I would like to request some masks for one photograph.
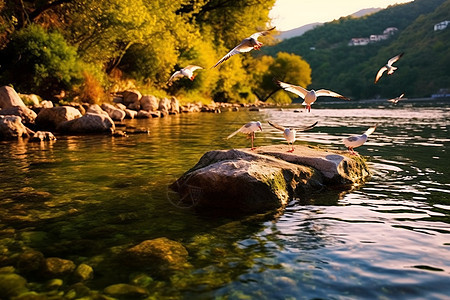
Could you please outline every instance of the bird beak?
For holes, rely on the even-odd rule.
[[[263,131],[261,126],[259,127],[261,132],[262,131]]]

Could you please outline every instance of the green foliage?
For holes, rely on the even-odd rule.
[[[331,22],[307,32],[301,36],[286,40],[273,47],[263,49],[264,52],[275,56],[280,50],[301,55],[312,67],[312,88],[327,88],[356,99],[365,99],[375,97],[391,97],[404,93],[409,97],[420,97],[429,96],[440,88],[450,88],[450,80],[448,75],[450,55],[448,50],[450,46],[449,30],[433,32],[434,24],[446,20],[450,20],[450,0],[417,0],[410,3],[393,6],[374,14],[356,19],[348,17]],[[372,34],[381,34],[386,27],[397,27],[400,31],[388,40],[363,46],[355,46],[351,47],[347,45],[352,37],[368,37]],[[378,69],[385,64],[387,60],[400,52],[405,52],[404,57],[395,64],[400,69],[390,76],[383,76],[375,86],[373,82]]]
[[[290,103],[291,99],[282,94],[284,93],[275,93],[280,89],[273,81],[275,79],[306,87],[311,83],[311,69],[308,63],[300,57],[296,55],[283,52],[279,52],[275,59],[269,56],[262,56],[254,61],[250,69],[254,83],[254,87],[253,91],[261,101],[267,101],[270,97],[273,103]]]
[[[50,97],[64,90],[70,89],[81,80],[80,66],[75,48],[68,45],[62,35],[56,32],[46,32],[42,27],[35,25],[31,25],[14,33],[10,42],[0,55],[0,63],[4,71],[0,74],[3,84],[13,84],[18,91],[25,93],[37,93],[44,97]]]

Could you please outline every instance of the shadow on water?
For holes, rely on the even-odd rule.
[[[314,109],[309,113],[295,113],[294,109],[265,109],[259,112],[239,112],[216,114],[190,114],[161,119],[127,121],[127,125],[150,130],[150,135],[138,134],[123,138],[96,136],[62,136],[50,143],[0,142],[0,266],[14,264],[14,256],[31,247],[48,257],[56,256],[94,267],[95,278],[85,283],[90,289],[102,291],[106,286],[117,283],[130,283],[144,286],[157,298],[186,298],[207,299],[224,297],[233,299],[316,298],[442,298],[450,292],[446,284],[450,276],[450,239],[450,179],[446,164],[448,160],[450,108],[427,106],[417,110],[400,106],[394,108],[350,109]],[[306,144],[333,149],[346,150],[340,141],[345,136],[362,133],[373,124],[380,125],[358,153],[368,158],[373,173],[369,182],[347,193],[336,191],[324,191],[291,201],[286,209],[253,216],[226,215],[180,208],[171,203],[167,187],[187,170],[194,166],[203,153],[209,150],[245,147],[250,143],[242,134],[227,140],[223,138],[250,120],[261,120],[264,129],[262,133],[256,133],[256,146],[285,142],[281,133],[267,125],[268,120],[281,124],[302,125],[320,122],[312,131],[299,133],[297,144]],[[182,243],[189,253],[189,267],[169,274],[157,273],[145,267],[141,269],[130,268],[120,255],[122,250],[141,242],[160,237],[165,237]],[[147,278],[144,285],[139,278]]]

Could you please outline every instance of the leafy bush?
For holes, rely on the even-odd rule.
[[[32,25],[15,32],[12,36],[11,41],[5,49],[0,53],[0,63],[2,67],[0,77],[2,84],[13,84],[18,91],[25,93],[35,93],[49,99],[64,90],[69,90],[76,84],[82,81],[82,77],[80,63],[77,57],[76,49],[68,44],[60,33],[54,32],[47,32],[41,27],[37,25]]]

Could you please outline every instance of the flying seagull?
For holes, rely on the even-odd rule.
[[[246,52],[248,52],[254,49],[255,50],[259,50],[263,44],[257,40],[259,37],[268,35],[271,31],[275,29],[277,27],[273,27],[273,28],[263,31],[255,33],[241,41],[241,43],[234,48],[218,61],[212,68],[214,68],[218,65],[227,60],[234,55]]]
[[[353,149],[362,145],[367,141],[369,135],[373,133],[376,129],[377,125],[371,127],[365,132],[361,135],[358,135],[345,138],[343,140],[344,145],[347,147],[351,154],[355,155],[359,155]]]
[[[273,127],[281,131],[283,131],[283,134],[285,138],[288,143],[288,145],[291,144],[291,149],[287,151],[289,152],[293,152],[294,150],[294,143],[296,139],[296,134],[297,130],[302,131],[306,131],[312,129],[316,124],[317,126],[318,121],[311,125],[307,126],[300,127],[294,128],[295,127],[289,128],[288,128],[270,121],[267,123]]]
[[[402,100],[403,96],[404,98],[404,93],[401,94],[401,95],[395,98],[387,100],[388,101],[394,104],[394,105],[398,103],[398,101]]]
[[[192,73],[194,72],[194,71],[199,69],[203,69],[202,67],[194,65],[189,65],[184,68],[180,69],[180,70],[173,73],[169,79],[167,83],[170,85],[171,85],[173,80],[186,76],[187,77],[192,81],[193,81],[196,75]]]
[[[347,100],[351,100],[350,99],[330,90],[322,89],[316,91],[312,90],[308,91],[302,87],[286,83],[276,80],[275,82],[282,88],[287,91],[294,93],[304,99],[303,105],[305,105],[309,113],[311,109],[311,105],[317,100],[317,97],[324,96],[339,98]]]
[[[404,53],[401,53],[397,55],[388,60],[387,64],[381,68],[380,69],[377,73],[374,84],[375,82],[376,84],[386,70],[388,75],[389,75],[393,74],[396,69],[397,71],[397,67],[395,67],[392,65],[402,57]]]
[[[241,132],[248,135],[251,139],[251,146],[252,144],[251,150],[254,150],[254,144],[255,130],[256,132],[259,128],[259,131],[262,131],[262,126],[260,122],[258,121],[252,121],[244,125],[240,128],[228,136],[227,139],[231,138],[232,137],[238,133]]]

